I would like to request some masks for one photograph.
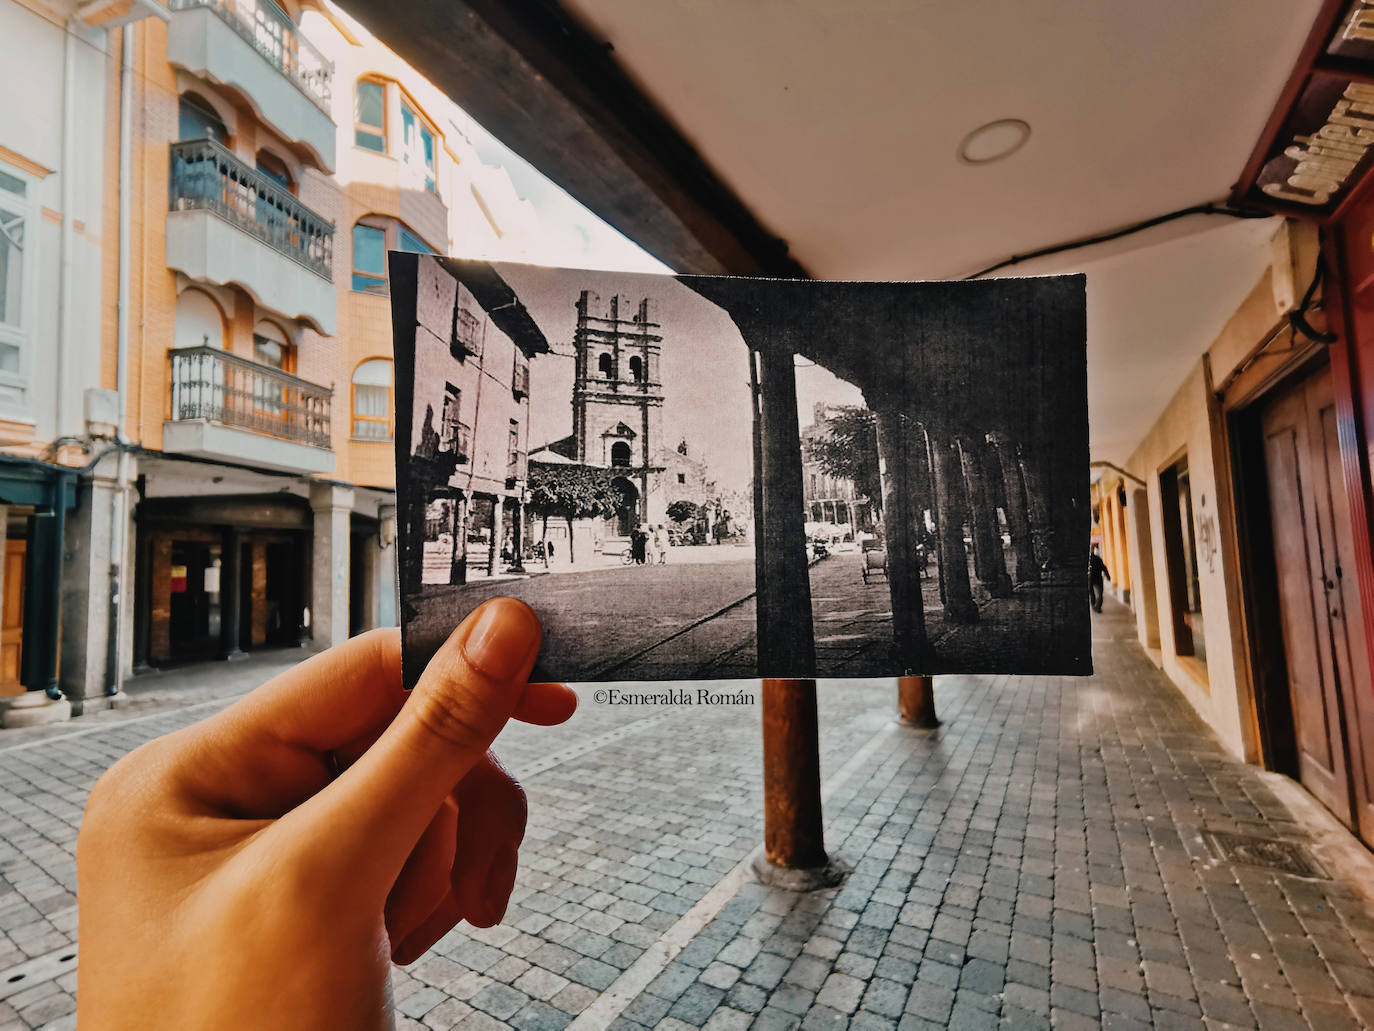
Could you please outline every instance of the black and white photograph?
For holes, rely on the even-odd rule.
[[[580,681],[662,681],[803,676],[883,676],[956,672],[1089,673],[1087,538],[1085,303],[1081,276],[957,283],[839,283],[597,272],[393,253],[390,267],[395,338],[401,612],[408,683],[466,614],[487,598],[508,594],[528,602],[540,615],[545,637],[535,678]]]

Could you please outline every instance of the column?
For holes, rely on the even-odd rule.
[[[987,477],[984,459],[985,442],[976,437],[959,440],[959,448],[971,514],[970,520],[975,556],[975,566],[980,581],[994,598],[1009,597],[1012,592],[1012,585],[1006,569],[994,495]]]
[[[311,624],[313,641],[317,647],[330,647],[348,638],[349,608],[350,519],[353,502],[353,489],[318,483],[311,489],[311,504],[314,516],[311,556]],[[419,516],[423,532],[423,509]],[[424,540],[422,531],[418,540]]]
[[[814,638],[804,515],[804,487],[793,353],[783,346],[757,351],[760,389],[759,449],[763,461],[755,473],[761,483],[762,510],[757,523],[768,539],[759,541],[760,568],[757,583],[757,631],[759,664],[765,675],[811,674],[815,667]],[[764,764],[765,855],[772,868],[823,871],[829,869],[823,838],[816,694],[814,679],[764,679],[761,696]]]
[[[231,528],[224,534],[220,575],[221,623],[221,657],[228,660],[247,657],[240,647],[241,633],[241,622],[242,538],[239,530]]]
[[[468,503],[466,495],[461,493],[454,497],[451,513],[451,533],[453,541],[451,556],[449,579],[449,585],[461,585],[467,583],[467,557]]]
[[[761,699],[763,739],[765,854],[769,863],[775,866],[793,869],[824,868],[828,862],[823,836],[816,692],[815,680],[764,679]]]
[[[512,533],[513,562],[511,568],[513,572],[524,573],[523,563],[525,514],[523,495],[515,495],[514,502]]]
[[[933,690],[933,676],[903,676],[898,678],[898,701],[899,717],[902,722],[918,727],[934,727],[940,725],[936,714]]]
[[[1002,433],[989,434],[997,462],[1000,465],[1006,502],[1005,510],[1015,558],[1015,581],[1019,585],[1039,582],[1039,565],[1036,559],[1030,523],[1028,505],[1021,467],[1015,452],[1015,447]]]
[[[964,527],[967,516],[967,501],[958,447],[953,439],[931,433],[932,469],[935,487],[940,548],[945,594],[945,617],[950,623],[969,624],[978,622],[978,611],[972,595],[968,569],[968,558],[963,539]]]
[[[877,439],[880,462],[889,591],[893,615],[894,657],[900,672],[907,674],[917,673],[930,653],[925,625],[918,553],[918,521],[921,517],[920,500],[914,493],[912,479],[912,448],[925,446],[918,429],[904,414],[889,409],[877,411]]]
[[[1130,539],[1127,528],[1126,505],[1121,503],[1121,494],[1115,492],[1117,499],[1115,510],[1116,523],[1115,527],[1117,539],[1119,543],[1118,576],[1116,583],[1118,597],[1124,604],[1131,605],[1132,580],[1130,554]]]
[[[494,496],[492,508],[491,545],[488,561],[488,576],[496,576],[500,571],[500,555],[504,534],[504,495],[498,494]]]
[[[761,350],[761,429],[763,449],[763,511],[760,523],[768,535],[762,551],[767,570],[757,604],[759,664],[765,675],[796,675],[815,671],[814,640],[804,510],[802,455],[798,425],[794,364],[790,350]]]
[[[376,577],[378,594],[377,627],[393,627],[398,624],[399,590],[397,575],[397,506],[393,504],[378,505],[379,533],[379,547],[377,557],[377,573]]]

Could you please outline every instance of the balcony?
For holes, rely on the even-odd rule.
[[[286,138],[306,148],[323,172],[334,171],[336,130],[331,114],[333,65],[300,33],[299,29],[272,0],[171,0],[172,16],[167,31],[167,60],[192,74],[233,89],[249,103],[256,115]]]
[[[241,286],[262,306],[292,318],[306,319],[322,334],[333,335],[337,319],[337,298],[332,279],[334,225],[299,202],[293,195],[213,141],[199,139],[171,145],[170,198],[167,226],[167,265],[198,281]]]
[[[469,356],[478,354],[481,348],[481,338],[482,322],[466,308],[460,307],[455,310],[453,337],[450,348],[453,357],[461,361]]]
[[[333,390],[209,346],[170,350],[170,411],[163,428],[163,451],[233,461],[268,468],[315,473],[331,472],[335,468],[329,429]]]
[[[472,433],[471,428],[467,423],[455,422],[446,427],[444,437],[440,442],[438,452],[440,456],[451,462],[456,466],[468,463],[470,459],[471,437]]]

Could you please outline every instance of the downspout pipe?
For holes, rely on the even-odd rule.
[[[131,317],[130,309],[131,281],[133,106],[133,68],[134,26],[126,23],[121,30],[119,157],[118,276],[116,382],[117,404],[116,441],[122,445],[127,444],[128,373]],[[122,690],[123,620],[122,615],[128,531],[129,459],[128,446],[120,446],[117,458],[116,490],[111,506],[110,572],[107,641],[104,693],[106,697],[118,696]]]

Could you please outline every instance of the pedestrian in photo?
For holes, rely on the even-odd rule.
[[[654,548],[657,564],[662,565],[666,564],[667,551],[669,544],[667,532],[663,524],[659,524],[654,531],[653,539]]]
[[[634,564],[643,565],[646,561],[646,553],[647,535],[642,525],[638,525],[631,532],[631,551]]]
[[[1089,559],[1089,588],[1090,602],[1094,611],[1101,613],[1104,599],[1104,576],[1110,581],[1110,575],[1099,554],[1099,546],[1094,542]]]

